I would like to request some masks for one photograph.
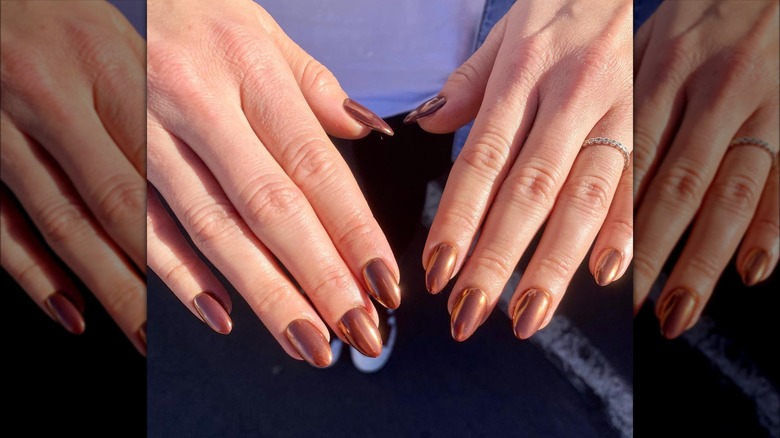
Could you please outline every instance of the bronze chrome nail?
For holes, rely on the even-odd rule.
[[[748,286],[752,286],[763,280],[770,260],[769,254],[761,248],[755,248],[747,255],[742,271],[742,279],[744,284]]]
[[[404,124],[410,124],[417,121],[419,119],[431,115],[443,107],[446,102],[446,98],[442,96],[436,96],[419,105],[406,116],[403,121]]]
[[[64,293],[60,292],[56,292],[46,299],[45,305],[51,316],[64,328],[69,332],[75,334],[82,334],[85,330],[85,322],[82,315],[74,303],[66,297]]]
[[[297,319],[290,323],[285,331],[286,337],[303,359],[311,365],[320,368],[328,367],[332,361],[332,353],[328,341],[319,329],[311,322],[305,319]]]
[[[382,341],[380,333],[367,311],[362,307],[356,307],[345,313],[339,323],[339,327],[348,343],[365,356],[373,357],[377,357],[381,354],[382,348]]]
[[[387,264],[381,258],[375,258],[368,262],[363,269],[363,276],[369,293],[381,304],[387,308],[397,309],[401,303],[400,288],[395,276]]]
[[[457,251],[454,246],[446,243],[441,243],[435,249],[429,259],[428,265],[426,268],[426,288],[432,294],[437,294],[445,287],[452,277],[457,257]]]
[[[678,288],[671,292],[668,296],[661,307],[659,316],[662,335],[668,339],[674,339],[684,332],[688,327],[690,323],[697,306],[697,296],[691,291],[684,288]]]
[[[364,106],[351,99],[348,98],[344,101],[343,106],[348,113],[356,120],[372,129],[389,136],[393,136],[394,132],[390,126],[379,116]]]
[[[550,294],[542,290],[533,288],[526,291],[518,301],[514,309],[513,317],[514,333],[520,339],[527,339],[538,331],[545,319],[551,300]]]
[[[222,334],[229,334],[232,329],[232,321],[225,308],[215,295],[210,292],[202,292],[196,296],[193,300],[194,307],[198,312],[205,323],[216,332]]]
[[[594,275],[596,282],[601,286],[605,286],[613,282],[619,273],[623,258],[621,252],[614,249],[605,249],[600,255],[596,264],[596,267]]]
[[[468,288],[463,290],[453,307],[451,318],[451,333],[454,339],[459,342],[465,341],[474,333],[481,323],[484,318],[488,303],[488,298],[484,291],[477,288]]]
[[[138,330],[137,332],[137,336],[140,341],[140,344],[142,348],[141,352],[143,356],[147,356],[147,335],[146,330],[147,322],[145,321]]]

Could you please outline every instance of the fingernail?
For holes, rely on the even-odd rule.
[[[442,243],[437,246],[430,258],[426,270],[426,287],[429,292],[433,294],[439,293],[447,284],[450,280],[452,276],[457,258],[457,250],[451,244]]]
[[[85,323],[82,315],[72,301],[70,301],[62,292],[56,292],[46,299],[45,304],[51,316],[69,332],[75,334],[82,334],[85,329]]]
[[[146,328],[147,322],[144,322],[138,330],[137,332],[137,336],[140,341],[143,356],[147,356],[147,337]]]
[[[742,281],[748,286],[752,286],[763,280],[770,260],[769,254],[762,249],[756,248],[749,253],[743,266],[742,273]]]
[[[476,331],[484,317],[487,309],[488,301],[487,295],[481,290],[477,288],[468,288],[463,291],[454,306],[451,317],[451,332],[454,339],[459,342],[465,341],[468,338]]]
[[[404,118],[403,123],[410,124],[423,117],[429,116],[439,110],[446,102],[446,98],[439,95],[428,100],[421,104],[413,110]]]
[[[199,294],[193,299],[193,303],[196,309],[206,324],[216,332],[222,334],[229,334],[232,329],[232,321],[226,310],[218,299],[211,292],[204,292]]]
[[[381,304],[387,308],[393,309],[397,309],[401,303],[400,288],[394,275],[386,263],[382,259],[376,258],[368,262],[363,269],[363,274],[369,293]]]
[[[513,320],[515,336],[521,339],[527,339],[537,332],[543,323],[547,313],[551,299],[548,293],[539,289],[528,289],[518,301],[514,309]]]
[[[623,257],[621,253],[614,249],[606,249],[601,254],[596,264],[595,277],[596,282],[601,286],[605,286],[613,282],[616,278],[619,272]]]
[[[690,323],[697,305],[697,299],[695,293],[683,288],[678,288],[669,295],[663,305],[660,312],[660,322],[662,335],[668,339],[673,339],[677,337],[685,331]]]
[[[339,327],[347,341],[350,345],[366,356],[373,357],[377,357],[381,354],[382,346],[381,336],[377,327],[366,310],[361,307],[350,309],[340,320]]]
[[[356,120],[372,129],[390,136],[394,135],[392,128],[379,116],[364,106],[351,99],[347,98],[344,102],[343,105],[346,111]]]
[[[303,319],[297,319],[289,324],[285,332],[287,338],[303,359],[311,365],[320,368],[324,368],[330,365],[332,361],[332,353],[328,341],[318,328],[314,324],[307,320]]]

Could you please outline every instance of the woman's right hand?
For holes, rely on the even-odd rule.
[[[164,199],[196,247],[238,291],[289,355],[323,368],[331,363],[328,326],[347,343],[369,356],[379,356],[382,347],[375,310],[366,291],[387,307],[395,308],[400,304],[399,273],[396,261],[351,172],[328,137],[358,138],[370,133],[370,127],[390,135],[393,131],[371,112],[346,101],[347,97],[331,73],[290,40],[262,8],[248,0],[223,3],[218,9],[209,2],[150,1],[148,15],[148,179],[155,189],[150,188],[147,219],[148,265],[192,312],[220,334],[231,331],[231,298],[186,241],[156,195]],[[286,268],[306,295],[287,277]]]

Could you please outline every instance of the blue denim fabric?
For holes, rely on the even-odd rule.
[[[473,53],[484,43],[490,31],[494,26],[507,12],[515,2],[515,0],[487,0],[485,6],[480,26],[475,39]],[[456,131],[452,151],[452,160],[454,161],[462,149],[464,145],[474,121]]]

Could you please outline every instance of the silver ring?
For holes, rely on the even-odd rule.
[[[629,168],[630,164],[630,154],[628,150],[625,145],[620,142],[616,140],[604,137],[595,137],[587,139],[583,144],[581,148],[584,148],[595,145],[603,145],[615,148],[622,153],[624,160],[624,164],[623,171]]]
[[[775,152],[769,143],[756,137],[739,137],[732,140],[728,147],[728,150],[738,147],[749,146],[756,147],[761,149],[765,151],[769,154],[773,161],[777,158],[777,152]]]

